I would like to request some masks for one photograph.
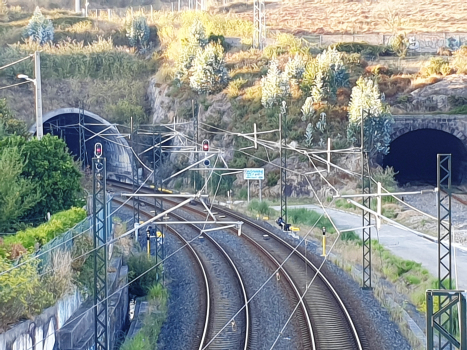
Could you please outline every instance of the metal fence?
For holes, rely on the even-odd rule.
[[[92,218],[90,215],[75,226],[59,236],[56,237],[41,247],[35,254],[40,261],[39,265],[41,270],[46,266],[47,266],[51,263],[52,257],[57,248],[63,251],[71,252],[73,248],[74,242],[76,237],[85,235],[92,236]]]

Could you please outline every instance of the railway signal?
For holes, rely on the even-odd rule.
[[[202,144],[202,148],[204,152],[208,152],[209,150],[209,140],[205,140],[207,139],[203,140]]]
[[[95,146],[94,153],[96,158],[98,158],[102,157],[103,152],[102,145],[101,143],[96,143]]]

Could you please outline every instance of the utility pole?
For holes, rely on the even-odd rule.
[[[80,13],[81,11],[81,9],[80,0],[75,0],[75,11],[76,13]]]
[[[107,210],[106,173],[106,158],[102,156],[103,152],[101,143],[95,143],[95,157],[92,158],[93,184],[93,217],[94,269],[94,346],[94,350],[104,350],[108,349],[109,338],[108,337],[108,306],[107,299],[108,295],[107,284]]]
[[[283,221],[283,229],[288,231],[287,216],[287,198],[286,194],[287,180],[287,153],[286,148],[283,147],[283,142],[285,146],[287,145],[286,118],[287,109],[286,102],[282,100],[282,106],[280,110],[279,119],[279,147],[281,163],[280,164],[280,197],[281,207],[280,214]]]
[[[363,284],[362,289],[368,290],[372,289],[371,278],[371,215],[369,211],[362,209],[362,224],[363,254]],[[363,107],[361,110],[361,166],[362,198],[362,207],[370,209],[371,205],[371,196],[364,196],[371,193],[371,183],[368,175],[368,157],[367,150],[365,150],[364,127],[365,121]]]
[[[39,140],[42,139],[43,135],[42,109],[41,81],[40,60],[40,54],[37,50],[34,55],[35,69],[35,78],[34,83],[35,87],[36,117],[36,127],[37,131],[36,135]]]

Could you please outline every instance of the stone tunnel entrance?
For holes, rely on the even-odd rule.
[[[83,118],[84,122],[83,127],[86,151],[85,158],[85,164],[91,164],[94,153],[94,145],[98,142],[102,144],[104,155],[107,159],[107,169],[108,177],[119,179],[126,178],[131,179],[132,174],[131,169],[131,152],[128,144],[126,140],[120,133],[117,128],[106,120],[88,111],[83,111]],[[64,139],[68,147],[78,161],[80,154],[80,117],[79,119],[80,111],[78,108],[63,108],[45,114],[43,118],[43,126],[44,134],[51,134]],[[36,125],[33,125],[30,130],[34,135],[36,131]]]
[[[432,129],[420,129],[403,134],[391,142],[390,147],[390,153],[383,158],[383,167],[390,166],[397,172],[396,179],[400,185],[405,185],[409,183],[412,185],[424,185],[428,184],[436,186],[437,178],[437,154],[452,154],[452,185],[463,185],[467,184],[467,149],[463,142],[455,136],[449,133],[443,131]]]

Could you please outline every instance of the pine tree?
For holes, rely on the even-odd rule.
[[[278,61],[275,59],[271,60],[267,75],[261,79],[262,95],[262,105],[266,108],[271,108],[276,105],[279,105],[282,100],[287,97],[290,93],[290,88],[287,76],[283,75],[280,70],[278,66]]]
[[[193,65],[190,71],[191,72],[190,81],[190,87],[199,93],[207,93],[207,94],[221,90],[228,84],[228,79],[229,77],[225,66],[223,54],[223,49],[221,45],[216,43],[211,42],[203,49],[198,49],[197,54],[193,62]]]
[[[36,8],[33,15],[25,29],[24,33],[24,37],[28,38],[42,45],[50,41],[53,41],[54,33],[54,29],[52,21],[47,19],[43,16],[39,7]]]
[[[360,146],[361,142],[360,138],[361,132],[361,121],[363,112],[365,149],[370,155],[370,160],[379,154],[386,155],[389,151],[390,137],[394,121],[387,105],[383,104],[378,86],[372,79],[360,77],[356,85],[352,90],[351,100],[349,104],[349,123],[347,131],[347,139],[357,146]]]

